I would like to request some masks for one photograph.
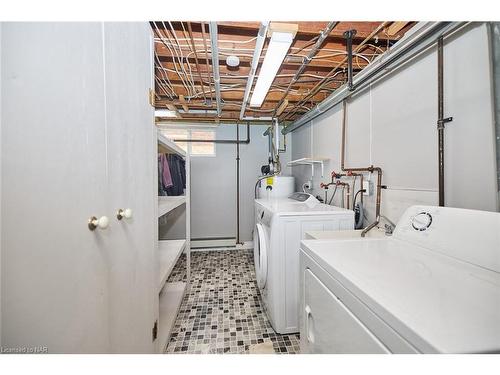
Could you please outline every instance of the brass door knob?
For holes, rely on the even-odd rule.
[[[98,228],[102,229],[106,229],[109,225],[109,218],[106,216],[102,216],[99,218],[93,216],[89,219],[88,224],[88,226],[89,230],[93,231]]]
[[[123,218],[128,219],[132,218],[132,210],[129,208],[125,208],[127,209],[119,209],[117,213],[117,218],[118,220],[122,220]]]

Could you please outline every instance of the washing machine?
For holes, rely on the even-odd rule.
[[[325,240],[303,240],[301,246],[301,352],[305,354],[316,353],[346,354],[405,353],[500,353],[500,213],[444,207],[413,206],[408,208],[399,221],[392,237]]]
[[[321,203],[312,195],[305,193],[294,193],[287,198],[269,199],[255,199],[255,206],[256,224],[254,230],[254,260],[257,283],[263,303],[265,311],[274,330],[281,334],[294,333],[299,331],[299,261],[300,243],[307,231],[336,230],[352,230],[354,226],[354,211]]]

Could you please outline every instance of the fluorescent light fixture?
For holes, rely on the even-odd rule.
[[[155,117],[163,117],[174,118],[179,117],[179,115],[177,111],[165,109],[158,109],[160,110],[155,110]]]
[[[266,52],[250,102],[250,107],[259,107],[261,106],[278,71],[293,41],[296,32],[292,32],[272,31],[271,39]]]

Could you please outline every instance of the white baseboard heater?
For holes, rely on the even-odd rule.
[[[209,248],[232,247],[236,246],[236,237],[221,237],[219,238],[203,238],[191,239],[191,249],[202,248]]]

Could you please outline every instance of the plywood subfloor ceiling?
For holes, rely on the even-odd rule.
[[[219,117],[216,111],[216,92],[213,75],[211,43],[208,22],[178,21],[151,21],[155,44],[155,108],[176,111],[177,118],[167,120],[182,121],[234,122],[239,119],[245,91],[257,38],[260,22],[217,22],[217,39],[220,79],[221,112]],[[289,22],[298,25],[297,33],[261,107],[254,108],[247,105],[244,114],[245,118],[267,119],[273,117],[283,121],[294,121],[346,82],[347,78],[347,61],[345,31],[353,29],[357,32],[353,44],[354,55],[353,66],[355,75],[375,58],[392,46],[413,26],[414,22],[338,22],[311,60],[305,59],[329,22]],[[266,37],[252,89],[257,81],[260,68],[270,39]],[[227,56],[237,56],[241,62],[237,68],[229,67],[226,62]],[[300,75],[296,78],[296,72],[305,65]]]

